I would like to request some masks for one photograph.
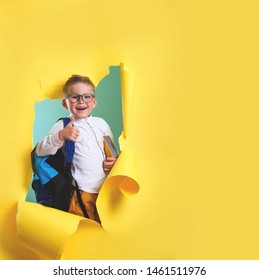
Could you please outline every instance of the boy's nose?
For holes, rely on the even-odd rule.
[[[83,96],[79,95],[78,98],[77,102],[79,103],[83,102],[84,104]]]

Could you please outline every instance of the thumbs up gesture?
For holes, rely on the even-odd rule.
[[[66,127],[59,131],[58,136],[61,141],[68,140],[75,142],[77,139],[79,135],[79,129],[74,127],[74,123],[75,119],[73,115],[71,118],[71,120]]]

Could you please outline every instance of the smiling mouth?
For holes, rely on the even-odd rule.
[[[87,107],[79,107],[75,109],[78,110],[82,111],[87,109]]]

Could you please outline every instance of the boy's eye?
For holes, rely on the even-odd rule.
[[[84,101],[88,101],[91,100],[92,96],[91,98],[91,95],[82,95]]]

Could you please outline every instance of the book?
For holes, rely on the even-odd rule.
[[[119,154],[110,136],[109,135],[105,135],[104,138],[104,147],[105,153],[107,157],[118,157],[119,155]]]

